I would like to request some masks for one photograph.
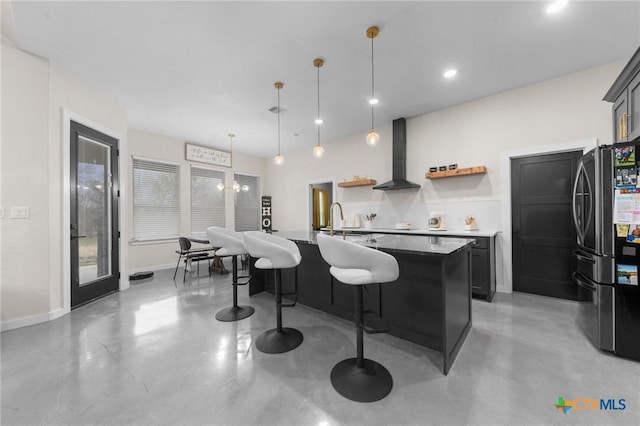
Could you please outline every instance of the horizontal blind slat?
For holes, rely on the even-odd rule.
[[[214,226],[225,227],[225,191],[218,188],[219,183],[224,185],[225,172],[211,169],[195,167],[191,166],[191,229],[192,233],[203,232],[209,227]]]
[[[133,158],[133,237],[137,240],[172,238],[179,236],[180,209],[180,181],[179,166],[165,163],[158,163],[148,160]]]

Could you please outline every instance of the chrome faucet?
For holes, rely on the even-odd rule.
[[[344,219],[343,210],[341,204],[338,202],[334,202],[330,205],[329,212],[329,221],[328,228],[329,226],[330,235],[332,236],[334,235],[333,214],[333,207],[337,205],[339,208],[340,218],[342,222]]]

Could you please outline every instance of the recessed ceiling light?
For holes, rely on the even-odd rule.
[[[449,69],[445,71],[443,75],[445,78],[450,79],[456,76],[457,74],[457,70],[455,69]]]
[[[369,102],[371,105],[375,105],[379,103],[379,100],[375,98],[373,98],[369,100]]]
[[[549,5],[546,9],[547,14],[548,13],[556,13],[563,9],[567,6],[568,2],[568,0],[557,0]]]
[[[316,124],[322,124],[323,122],[324,121],[320,118],[317,118],[315,121]]]

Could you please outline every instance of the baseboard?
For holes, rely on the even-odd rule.
[[[71,311],[60,308],[51,312],[17,319],[3,322],[0,325],[0,331],[4,332],[10,330],[24,327],[54,320]]]
[[[136,273],[136,272],[155,271],[163,270],[171,268],[175,268],[176,264],[172,262],[172,264],[159,265],[142,268],[129,269],[128,272],[130,274]]]

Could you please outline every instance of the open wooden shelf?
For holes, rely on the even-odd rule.
[[[343,182],[339,182],[338,185],[340,187],[350,187],[365,186],[376,185],[378,181],[371,179],[360,179],[358,180],[349,181]]]
[[[443,171],[435,172],[430,172],[425,174],[425,178],[429,179],[446,178],[444,177],[460,176],[478,174],[484,174],[487,170],[485,166],[475,166],[477,167],[463,168],[452,170]]]

